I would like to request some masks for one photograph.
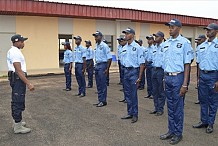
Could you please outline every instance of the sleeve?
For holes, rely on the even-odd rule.
[[[108,60],[112,58],[111,50],[107,45],[105,46],[107,58]]]
[[[192,46],[191,48],[191,44],[187,42],[185,42],[184,46],[184,50],[183,54],[184,52],[183,57],[183,62],[184,64],[191,63],[191,61],[193,58],[193,51],[194,53]]]
[[[86,50],[83,46],[82,49],[83,50],[82,53],[82,57],[85,58],[86,58],[87,48]]]
[[[144,63],[145,63],[144,53],[142,52],[144,52],[142,48],[139,47],[138,50],[138,62],[140,65]]]
[[[95,50],[91,49],[91,59],[94,59],[94,51]]]
[[[16,62],[21,62],[21,59],[19,55],[18,56],[19,52],[11,51],[10,52],[10,57],[12,64]]]
[[[69,51],[69,59],[71,63],[74,62],[73,52],[71,51]]]
[[[195,52],[196,56],[196,63],[200,63],[200,59],[199,50],[199,45],[196,49],[196,54]]]

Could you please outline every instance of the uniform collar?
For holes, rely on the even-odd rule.
[[[174,40],[172,37],[171,35],[169,39],[171,41],[179,40],[182,36],[179,34]]]
[[[213,43],[217,44],[218,42],[218,38],[216,36],[211,43]],[[208,44],[209,43],[207,39],[206,41],[204,42]]]
[[[20,50],[20,49],[14,46],[11,46],[11,48],[14,48]]]

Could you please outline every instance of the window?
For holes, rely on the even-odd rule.
[[[71,48],[72,46],[72,35],[63,35],[59,34],[58,36],[59,40],[59,67],[63,67],[64,52],[65,50],[64,51],[64,46],[61,44],[65,42],[70,42],[71,44]]]
[[[113,36],[111,35],[105,35],[104,38],[108,43],[108,45],[111,50],[112,53],[114,49],[114,45],[113,42],[114,44]]]

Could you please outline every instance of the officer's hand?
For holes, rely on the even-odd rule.
[[[137,79],[136,83],[134,83],[138,85],[136,86],[139,87],[141,80],[142,79]]]
[[[218,80],[215,84],[215,92],[218,92]]]
[[[69,70],[70,71],[73,69],[70,67]]]
[[[109,74],[109,70],[107,68],[104,73],[107,75]]]
[[[27,86],[30,91],[34,91],[34,85],[30,83],[27,85]]]
[[[184,97],[187,91],[187,87],[183,87],[183,85],[180,90],[180,96],[183,97]]]
[[[85,69],[82,70],[83,76],[85,73]]]

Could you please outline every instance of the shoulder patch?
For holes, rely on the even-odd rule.
[[[182,44],[181,43],[177,43],[176,47],[178,48],[182,48]]]

